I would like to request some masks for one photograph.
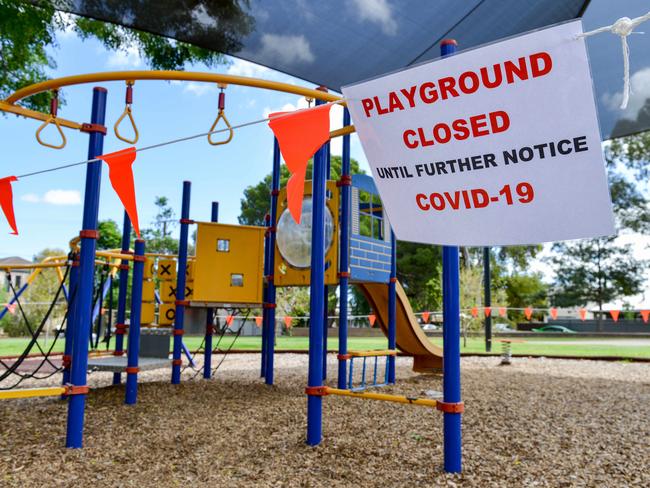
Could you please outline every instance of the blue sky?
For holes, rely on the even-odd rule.
[[[270,171],[272,160],[272,133],[265,123],[237,130],[230,144],[214,147],[203,138],[139,153],[134,168],[141,227],[149,226],[155,215],[154,197],[166,195],[179,214],[182,180],[192,180],[191,216],[198,220],[209,220],[211,201],[220,201],[220,222],[236,223],[244,188],[258,182]],[[86,167],[75,167],[19,180],[13,185],[15,210],[20,236],[10,236],[4,218],[1,225],[0,256],[18,255],[29,259],[45,247],[67,248],[67,242],[80,231]],[[218,91],[216,85],[189,82],[140,81],[135,84],[133,111],[140,133],[139,147],[208,131],[216,116]],[[87,134],[67,130],[68,145],[61,151],[39,146],[34,136],[40,122],[11,116],[0,116],[3,151],[0,160],[1,176],[19,174],[87,159]],[[109,52],[94,40],[83,41],[71,32],[62,32],[58,37],[58,47],[50,51],[58,66],[50,73],[51,77],[103,71],[147,69],[137,52]],[[226,91],[226,114],[232,125],[264,118],[269,112],[306,106],[306,101],[298,96],[231,85]],[[113,135],[112,127],[124,108],[124,82],[101,83],[108,91],[107,114],[108,136],[105,140],[105,153],[128,147]],[[61,117],[81,122],[89,121],[92,84],[62,89],[67,104],[58,111]],[[313,87],[308,83],[245,61],[233,59],[230,65],[217,68],[218,72],[265,78]],[[122,222],[123,210],[108,181],[107,170],[103,167],[99,218]],[[357,137],[352,136],[352,157],[357,158],[368,172],[368,167]],[[332,128],[341,127],[342,107],[332,108]],[[333,154],[341,154],[340,139],[331,145]],[[195,71],[209,71],[203,64],[186,67]],[[43,137],[56,139],[56,133],[45,130]]]

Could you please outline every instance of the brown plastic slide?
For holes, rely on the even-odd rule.
[[[397,348],[403,352],[414,357],[413,370],[417,372],[436,372],[442,370],[442,349],[431,342],[420,326],[414,314],[407,296],[401,284],[396,282],[396,338]],[[369,303],[373,308],[379,324],[383,332],[387,335],[388,311],[388,285],[380,283],[355,283],[365,296]]]

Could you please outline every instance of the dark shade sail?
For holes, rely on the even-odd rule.
[[[623,16],[634,17],[645,14],[650,8],[648,0],[305,0],[52,0],[56,7],[69,12],[154,33],[241,58],[338,91],[343,86],[439,57],[441,39],[455,38],[462,50],[549,25],[583,16],[585,31],[608,25]],[[607,33],[587,39],[603,139],[649,129],[650,120],[650,36],[630,35],[632,85],[634,92],[627,110],[619,110],[623,71],[620,39]]]

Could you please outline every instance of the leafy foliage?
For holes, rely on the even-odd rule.
[[[221,53],[148,33],[91,19],[62,13],[54,9],[50,1],[0,0],[0,98],[5,98],[17,89],[47,79],[47,70],[56,68],[56,62],[48,53],[48,48],[57,48],[56,31],[71,29],[83,39],[95,38],[111,51],[127,51],[135,48],[146,63],[153,69],[182,70],[187,63],[201,62],[211,67],[226,63],[226,58]],[[206,14],[219,21],[218,28],[212,28],[205,34],[220,41],[224,52],[237,50],[241,36],[251,32],[253,19],[244,13],[239,3],[247,5],[247,1],[224,0],[207,3]],[[31,97],[22,102],[28,108],[43,111],[49,111],[50,93],[42,93]],[[177,26],[192,23],[192,9],[180,11],[181,19],[169,19]],[[127,7],[133,9],[145,8],[145,4],[133,3]],[[161,1],[157,8],[165,9],[165,3]]]
[[[155,199],[155,204],[158,208],[158,212],[153,223],[153,227],[141,230],[141,235],[146,241],[146,246],[147,252],[178,254],[179,240],[172,237],[172,231],[175,227],[177,223],[174,210],[169,204],[168,197],[160,196]]]
[[[108,219],[109,220],[100,221],[98,225],[99,237],[97,241],[97,249],[103,250],[114,249],[121,249],[121,239],[122,241],[121,231],[118,225],[114,220]]]

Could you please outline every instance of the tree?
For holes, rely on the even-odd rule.
[[[109,219],[98,222],[99,237],[97,241],[97,249],[101,250],[116,249],[121,249],[122,239],[121,231],[118,225],[114,220]]]
[[[141,235],[146,240],[147,252],[177,254],[179,246],[178,240],[172,237],[172,230],[176,224],[175,213],[173,209],[169,204],[168,198],[163,196],[157,196],[154,203],[158,208],[158,212],[153,223],[153,228],[141,229]]]
[[[224,63],[226,59],[221,52],[236,52],[241,46],[241,38],[251,32],[254,20],[241,8],[248,5],[247,0],[222,0],[218,2],[201,2],[202,13],[214,20],[215,27],[205,25],[206,34],[220,49],[208,50],[168,38],[116,25],[62,13],[54,9],[50,1],[0,0],[0,94],[0,98],[5,98],[12,92],[24,86],[45,80],[47,76],[46,71],[57,67],[54,58],[48,54],[48,49],[56,48],[56,32],[65,29],[71,29],[83,39],[96,38],[109,50],[124,51],[135,48],[152,69],[182,70],[187,63],[202,62],[211,68]],[[124,18],[128,14],[135,18],[141,15],[157,15],[153,11],[141,12],[141,8],[167,10],[166,2],[150,3],[131,2],[124,7]],[[173,16],[158,16],[159,20],[168,19],[170,33],[174,27],[195,24],[192,16],[196,9],[187,8],[178,12]],[[51,93],[42,93],[26,99],[23,105],[36,110],[47,111]],[[106,12],[109,19],[115,12]],[[105,8],[114,8],[108,3]],[[95,6],[101,8],[99,3]]]
[[[556,255],[550,260],[554,266],[556,275],[552,297],[553,304],[560,306],[582,306],[595,302],[601,312],[605,303],[621,298],[632,296],[642,291],[645,273],[648,268],[648,261],[634,258],[632,245],[621,245],[617,237],[625,233],[647,233],[650,229],[650,206],[647,198],[639,189],[639,184],[634,178],[643,179],[647,172],[646,163],[641,159],[650,156],[650,138],[646,133],[613,141],[606,152],[609,171],[609,184],[617,230],[617,235],[594,239],[557,243],[552,247]]]
[[[540,308],[546,308],[548,305],[547,297],[549,286],[543,282],[541,273],[522,273],[520,274],[515,274],[505,277],[505,291],[508,306],[514,308],[523,309],[527,307]],[[520,310],[514,310],[509,312],[509,320],[515,324],[524,320],[525,314]]]

